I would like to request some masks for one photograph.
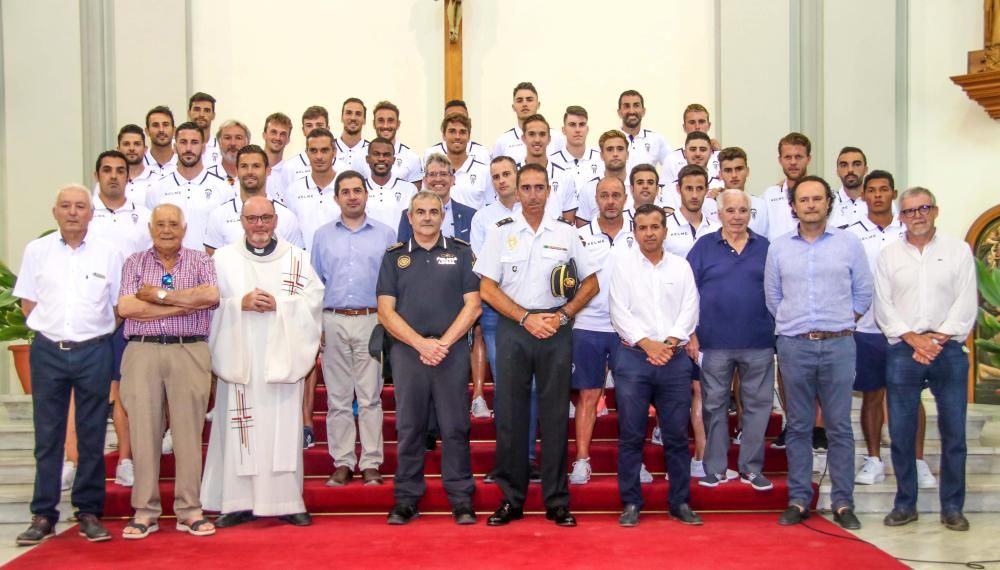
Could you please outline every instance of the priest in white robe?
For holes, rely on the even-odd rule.
[[[221,302],[214,315],[209,339],[213,370],[218,378],[212,426],[201,493],[204,509],[223,512],[215,524],[219,529],[254,520],[257,516],[275,516],[294,525],[305,526],[312,522],[303,502],[303,470],[301,414],[305,376],[313,366],[320,343],[323,285],[311,266],[308,254],[275,235],[277,217],[273,204],[265,198],[253,197],[244,202],[241,219],[246,238],[217,250],[214,255]]]

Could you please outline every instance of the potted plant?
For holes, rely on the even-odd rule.
[[[29,356],[30,343],[35,333],[27,327],[19,299],[12,294],[17,277],[4,263],[0,261],[0,342],[6,342],[22,340],[27,342],[8,345],[8,349],[12,352],[16,371],[25,394],[31,394],[31,386]]]

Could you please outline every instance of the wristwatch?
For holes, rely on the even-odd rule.
[[[157,291],[156,296],[157,299],[160,304],[163,304],[167,296],[167,291],[163,289],[161,289]]]
[[[559,320],[560,326],[564,326],[570,323],[570,318],[564,310],[560,308],[557,312],[559,316]]]

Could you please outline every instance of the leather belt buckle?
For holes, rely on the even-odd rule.
[[[808,339],[812,341],[823,340],[825,335],[821,332],[809,332],[808,335]]]
[[[62,351],[69,351],[73,348],[65,341],[59,341],[57,344],[59,349]]]

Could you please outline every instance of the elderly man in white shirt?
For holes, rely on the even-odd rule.
[[[624,509],[619,521],[621,526],[636,526],[643,501],[639,476],[650,403],[655,406],[662,433],[668,476],[670,480],[669,507],[671,515],[682,523],[699,525],[703,522],[690,508],[690,479],[687,429],[692,398],[691,385],[694,364],[685,347],[698,322],[699,301],[692,270],[686,260],[664,250],[663,243],[666,237],[666,214],[656,205],[642,205],[635,211],[634,232],[639,247],[626,251],[617,259],[610,281],[610,308],[612,324],[623,341],[616,354],[614,369],[619,419],[619,443],[618,468],[619,490]]]
[[[917,187],[904,191],[899,200],[901,220],[906,227],[905,237],[886,247],[878,258],[875,275],[875,319],[889,341],[887,372],[887,390],[892,459],[897,481],[897,492],[893,509],[884,519],[886,526],[900,526],[916,520],[918,484],[915,457],[915,441],[920,394],[925,387],[930,388],[936,400],[941,438],[941,465],[939,483],[941,522],[950,530],[967,531],[970,525],[963,514],[965,491],[967,380],[969,360],[963,349],[963,344],[976,322],[978,298],[974,260],[969,246],[961,240],[938,233],[934,224],[938,211],[934,195],[926,188]]]

